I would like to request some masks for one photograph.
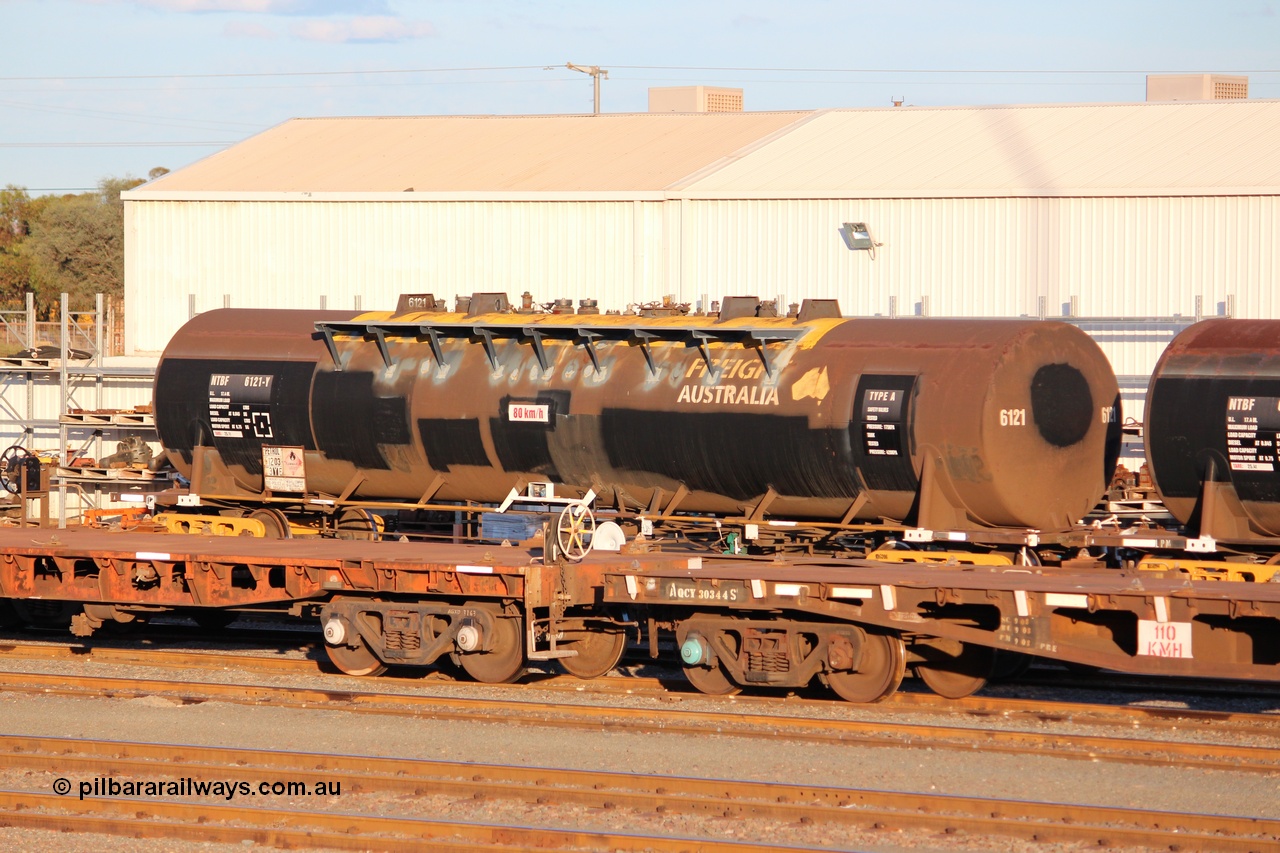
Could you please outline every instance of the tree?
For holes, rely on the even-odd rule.
[[[0,250],[8,248],[21,240],[29,233],[29,220],[33,202],[24,188],[10,184],[0,191]]]
[[[62,292],[69,293],[72,310],[86,310],[92,307],[96,292],[119,297],[123,291],[123,211],[120,193],[141,184],[141,180],[127,177],[102,179],[98,192],[49,199],[36,219],[30,223],[30,233],[25,239],[24,253],[30,257],[30,284],[37,294],[37,300],[47,311]]]
[[[73,310],[91,310],[96,292],[119,297],[123,291],[123,207],[119,194],[142,184],[144,180],[130,177],[101,179],[97,192],[75,195],[31,197],[24,188],[10,185],[0,191],[0,308],[22,308],[27,291],[34,292],[40,313],[47,317],[64,291],[70,295]],[[169,172],[163,167],[156,167],[149,172],[151,180]]]
[[[25,244],[33,222],[38,218],[45,204],[45,199],[32,199],[24,188],[8,185],[0,193],[0,305],[10,308],[20,307],[25,302],[25,292],[31,288],[32,262],[29,253],[25,251]]]

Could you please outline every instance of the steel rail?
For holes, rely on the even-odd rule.
[[[321,661],[218,651],[185,651],[165,649],[125,649],[101,646],[77,646],[17,643],[0,643],[0,658],[11,657],[32,660],[67,661],[92,661],[96,663],[143,666],[170,669],[238,669],[255,672],[313,675],[337,673],[337,669],[325,670]]]
[[[172,649],[132,649],[107,646],[48,643],[0,642],[0,661],[7,657],[35,661],[68,661],[152,667],[167,669],[235,670],[276,674],[346,677],[324,657],[316,658],[271,657],[255,652],[236,652],[223,650],[191,651]],[[483,685],[494,689],[548,689],[628,694],[666,694],[670,683],[686,684],[679,675],[664,679],[645,677],[601,677],[586,680],[571,676],[551,675],[533,682]],[[412,679],[413,683],[434,682],[449,684],[472,684],[436,669],[414,668]],[[767,701],[771,697],[754,697]]]
[[[205,669],[336,677],[346,677],[324,657],[312,658],[269,657],[258,652],[240,652],[223,650],[191,651],[175,649],[138,649],[107,646],[49,643],[0,642],[0,659],[11,658],[40,661],[90,661],[103,664],[142,666],[169,669]],[[563,676],[551,676],[533,683],[484,685],[496,688],[552,688],[626,693],[647,692],[659,693],[666,692],[662,682],[682,679],[602,677],[588,680]],[[413,682],[427,680],[453,684],[460,683],[458,679],[433,669],[414,668]]]
[[[221,780],[263,781],[264,773],[323,774],[331,781],[338,777],[351,791],[502,798],[540,805],[572,804],[601,809],[626,808],[633,810],[833,824],[857,828],[875,827],[998,835],[1065,843],[1156,845],[1174,843],[1184,849],[1247,850],[1280,842],[1280,820],[971,797],[709,779],[347,755],[327,755],[302,752],[52,738],[0,737],[0,766],[43,768],[52,762],[64,776],[70,768],[83,772],[142,776],[210,774]]]
[[[185,702],[217,700],[250,705],[262,704],[312,710],[325,707],[362,713],[463,721],[496,720],[523,725],[628,732],[726,735],[865,746],[904,746],[1001,753],[1163,766],[1175,761],[1181,766],[1225,771],[1274,773],[1280,771],[1280,748],[1276,747],[1112,737],[971,728],[881,720],[870,721],[836,720],[742,713],[727,703],[723,713],[657,708],[624,708],[556,703],[344,691],[326,689],[239,684],[0,672],[0,691],[103,697],[170,696]]]
[[[37,661],[69,661],[168,669],[237,670],[248,672],[310,676],[347,677],[325,659],[272,657],[257,653],[230,652],[225,650],[187,651],[168,649],[129,649],[105,646],[86,646],[42,643],[0,642],[0,660],[6,657]],[[551,676],[531,684],[492,684],[483,686],[501,689],[571,689],[575,691],[630,694],[667,692],[662,679],[644,678],[603,677],[587,680],[564,676]],[[470,684],[438,670],[415,668],[412,683],[431,682],[450,684]]]
[[[1264,682],[1243,683],[1226,680],[1215,680],[1203,677],[1176,676],[1136,673],[1124,673],[1102,670],[1095,673],[1078,674],[1066,672],[1054,675],[1030,673],[1018,679],[1018,683],[1030,686],[1082,690],[1099,690],[1131,693],[1138,692],[1170,692],[1201,696],[1220,696],[1237,697],[1244,691],[1251,696],[1280,700],[1280,690],[1277,685]]]
[[[1068,722],[1092,726],[1122,726],[1128,728],[1184,730],[1192,726],[1230,727],[1233,734],[1280,738],[1280,715],[1050,701],[978,696],[950,700],[932,693],[898,693],[879,705],[853,706],[868,712],[892,712],[966,714],[973,717],[998,716],[1006,720],[1021,716],[1037,722]],[[91,647],[13,642],[0,644],[0,655],[33,660],[80,661],[165,668],[188,668],[304,675],[341,675],[324,660],[287,658],[221,651],[193,651]],[[604,676],[589,680],[555,675],[532,682],[484,686],[488,688],[520,690],[570,690],[575,693],[660,694],[716,701],[701,694],[671,692],[669,686],[686,686],[681,677]],[[726,701],[770,708],[779,705],[820,708],[843,707],[840,703],[794,697],[741,695]],[[426,669],[415,675],[414,682],[460,683],[455,678]]]
[[[436,850],[478,851],[482,850],[531,851],[558,848],[686,853],[690,848],[711,853],[765,853],[778,850],[809,850],[813,848],[611,832],[436,820],[425,818],[392,818],[369,814],[286,810],[135,798],[85,799],[22,791],[0,790],[0,822],[33,828],[65,830],[74,819],[80,831],[153,838],[183,838],[193,840],[251,841],[274,847],[330,847],[335,849],[407,851]]]
[[[919,713],[948,713],[975,717],[1028,718],[1038,723],[1053,722],[1068,722],[1092,726],[1117,726],[1127,728],[1184,730],[1202,726],[1212,726],[1216,732],[1227,726],[1232,734],[1280,738],[1280,715],[1256,713],[1166,708],[1043,700],[1030,700],[976,695],[955,700],[950,700],[932,693],[910,693],[898,692],[882,704],[882,708]]]

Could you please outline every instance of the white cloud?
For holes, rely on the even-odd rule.
[[[435,35],[435,29],[429,22],[404,20],[388,16],[367,16],[350,18],[345,20],[320,20],[316,19],[298,22],[291,29],[293,35],[304,40],[330,43],[371,42],[395,42],[429,37]]]

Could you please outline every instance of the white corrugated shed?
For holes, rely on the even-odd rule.
[[[583,298],[607,291],[611,306],[649,300],[662,291],[663,209],[662,202],[527,202],[514,205],[464,201],[412,205],[363,202],[293,204],[275,201],[242,206],[231,204],[192,205],[179,202],[135,204],[126,209],[126,227],[131,239],[126,262],[131,289],[127,303],[126,337],[136,350],[159,350],[191,313],[220,307],[315,308],[348,309],[390,309],[402,292],[429,292],[443,298],[480,291],[530,292],[545,303],[556,297]],[[199,233],[217,233],[218,241],[200,240]]]
[[[962,198],[835,200],[693,200],[686,203],[681,293],[728,292],[721,283],[732,283],[733,292],[838,297],[846,313],[888,313],[891,296],[902,314],[913,314],[926,296],[930,316],[1038,316],[1042,299],[1046,316],[1064,316],[1074,297],[1081,315],[1139,317],[1194,313],[1197,296],[1205,313],[1216,314],[1232,300],[1239,316],[1276,317],[1280,290],[1280,195],[1267,197],[1049,198]],[[848,251],[838,231],[841,222],[865,222],[879,246],[874,254]]]

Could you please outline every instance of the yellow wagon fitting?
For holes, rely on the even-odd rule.
[[[1137,570],[1147,571],[1185,574],[1192,580],[1203,581],[1270,582],[1276,579],[1276,575],[1280,572],[1280,564],[1259,564],[1243,562],[1207,561],[1159,557],[1146,557],[1137,564]]]
[[[1014,565],[1014,559],[1006,554],[992,553],[987,554],[966,552],[905,550],[901,549],[880,549],[867,555],[866,559],[875,561],[895,563],[933,563],[951,565],[1004,566]]]

